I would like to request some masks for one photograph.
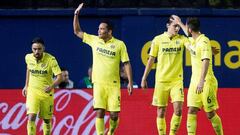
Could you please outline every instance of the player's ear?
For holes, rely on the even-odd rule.
[[[167,23],[166,26],[167,30],[169,26],[169,23]]]
[[[108,30],[108,34],[111,35],[112,35],[112,30]]]
[[[45,47],[46,46],[42,45],[43,51],[45,51]]]
[[[188,28],[188,30],[191,34],[192,33],[192,29],[190,28]]]

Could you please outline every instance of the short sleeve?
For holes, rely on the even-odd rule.
[[[149,55],[154,56],[152,57],[157,57],[158,53],[159,47],[157,43],[157,39],[155,38],[152,40],[151,47]]]
[[[94,35],[89,34],[84,32],[83,35],[83,42],[89,45],[89,46],[93,46],[94,45],[94,41],[97,40],[98,37]]]
[[[29,67],[28,68],[29,62],[29,54],[28,54],[26,55],[25,56],[25,62],[27,66],[28,69]]]
[[[52,69],[52,70],[55,76],[61,73],[61,70],[56,59],[53,57],[51,63],[52,67],[51,65]]]
[[[212,53],[211,46],[209,40],[206,39],[202,41],[201,44],[201,57],[202,61],[204,59],[211,59],[212,55]]]
[[[121,47],[121,62],[125,62],[129,61],[129,57],[127,51],[126,44],[125,46],[124,42],[122,42]]]

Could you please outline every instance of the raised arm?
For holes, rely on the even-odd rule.
[[[187,28],[182,22],[180,18],[181,17],[179,17],[176,15],[174,15],[170,16],[174,19],[170,21],[172,21],[179,25],[182,29],[187,37],[188,35],[189,37],[188,33]]]
[[[128,92],[130,96],[132,94],[133,86],[132,71],[131,65],[129,61],[127,62],[122,63],[124,64],[124,69],[127,75],[128,79],[128,87],[127,85],[128,88]]]
[[[73,24],[74,34],[80,38],[82,39],[83,37],[83,33],[84,33],[81,28],[80,26],[78,17],[81,9],[82,9],[83,5],[83,3],[81,3],[75,11],[74,14]]]
[[[151,68],[155,60],[155,57],[151,56],[150,56],[148,60],[148,62],[145,68],[145,69],[142,79],[141,83],[141,87],[144,89],[148,87],[147,84],[147,80],[146,80],[148,75],[151,70]]]

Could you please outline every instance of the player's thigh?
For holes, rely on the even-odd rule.
[[[193,107],[201,108],[202,106],[202,97],[201,99],[202,95],[201,97],[202,94],[198,94],[196,93],[197,85],[198,84],[190,84],[188,91],[187,98],[187,106],[190,107],[190,106]]]
[[[168,105],[169,91],[169,83],[163,83],[157,82],[155,85],[153,96],[152,105],[155,106],[166,106]]]
[[[107,101],[106,96],[107,98],[106,89],[106,84],[98,83],[94,83],[93,92],[93,105],[94,109],[100,108],[105,109],[106,109],[107,103]]]
[[[40,99],[37,97],[39,96],[29,92],[26,98],[26,104],[27,114],[33,113],[34,114],[38,114],[40,106]]]
[[[120,85],[111,85],[113,86],[108,86],[108,92],[107,90],[108,94],[108,98],[107,107],[107,111],[115,112],[119,112],[120,110],[121,95],[120,92]]]
[[[184,94],[183,85],[183,81],[179,80],[181,81],[176,81],[172,83],[171,84],[172,87],[170,91],[171,102],[181,101],[182,103],[184,100]]]
[[[203,96],[202,101],[203,99],[202,103],[203,102],[204,109],[206,112],[210,112],[217,109],[219,106],[218,107],[217,94],[217,85],[213,83],[207,83],[204,85],[203,92]]]
[[[50,97],[47,97],[41,100],[40,108],[39,117],[45,119],[51,119],[53,114],[54,108],[54,98],[52,96],[48,96]]]

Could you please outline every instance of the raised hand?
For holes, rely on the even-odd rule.
[[[82,8],[84,3],[80,3],[82,4],[79,4],[78,8],[76,9],[74,13],[75,15],[79,15],[80,11]]]
[[[180,24],[181,22],[180,16],[179,18],[177,15],[170,15],[172,16],[170,17],[174,19],[170,19],[172,21],[176,23],[176,24]]]

